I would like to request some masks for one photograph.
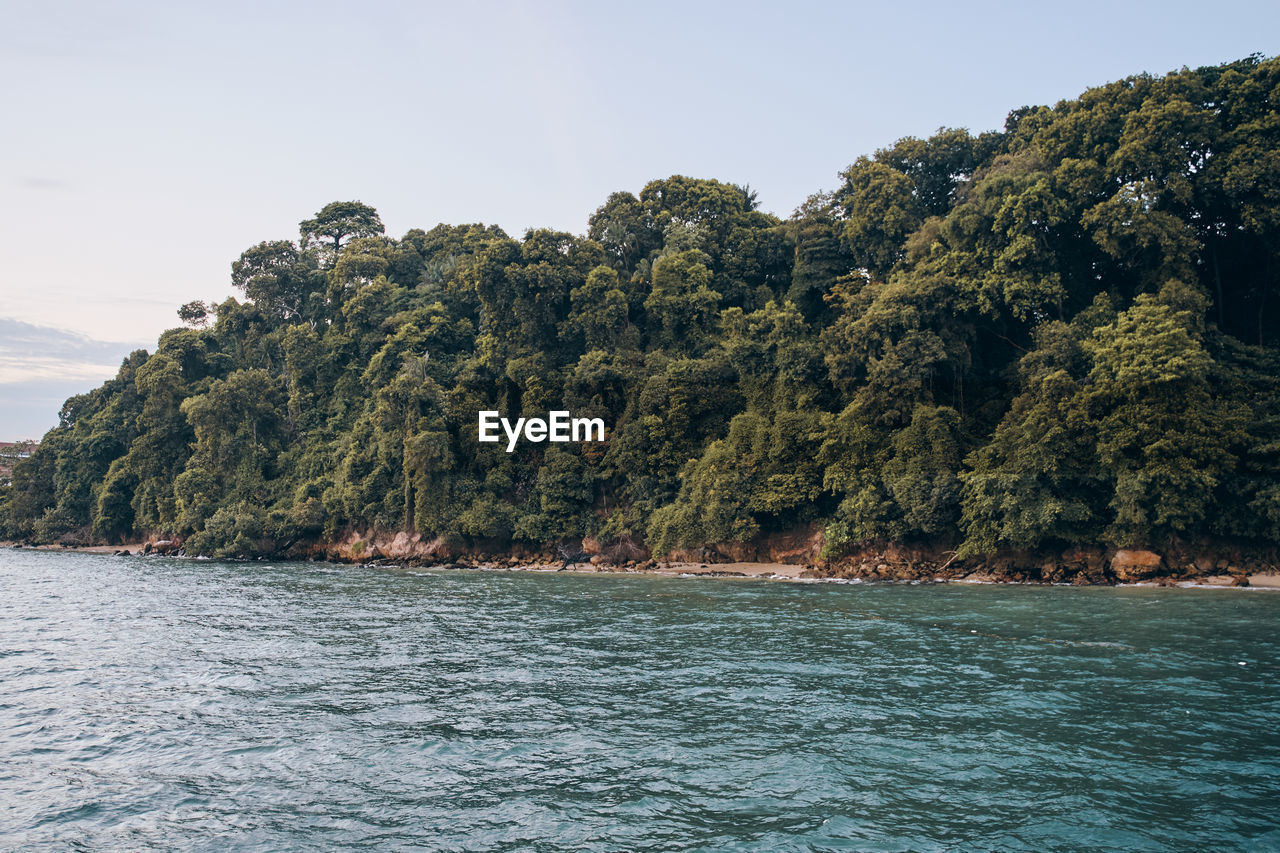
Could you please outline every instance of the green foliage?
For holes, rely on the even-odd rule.
[[[963,486],[963,522],[966,538],[960,550],[962,556],[978,555],[1006,547],[1029,550],[1045,545],[1096,542],[1101,532],[1107,479],[1098,459],[1095,426],[1091,421],[1082,376],[1088,369],[1079,337],[1091,331],[1050,321],[1037,332],[1037,348],[1020,359],[1021,389],[989,443],[975,450],[966,461],[969,469],[960,475]]]
[[[959,413],[949,407],[920,405],[915,408],[910,423],[894,435],[892,456],[883,469],[883,481],[887,493],[898,506],[907,535],[946,536],[953,528],[958,514],[959,480],[962,439]]]
[[[384,233],[384,227],[375,209],[358,201],[329,203],[311,219],[303,221],[299,227],[303,249],[315,244],[324,244],[334,257],[341,251],[343,241],[349,238],[360,238],[371,237]]]
[[[1084,346],[1093,359],[1088,398],[1096,428],[1099,461],[1114,479],[1113,519],[1108,538],[1122,545],[1142,545],[1178,534],[1193,533],[1206,522],[1216,486],[1237,465],[1233,447],[1241,443],[1250,414],[1245,404],[1218,396],[1208,381],[1213,360],[1202,344],[1202,316],[1209,303],[1196,290],[1173,280],[1156,296],[1142,295],[1110,325],[1097,329]]]
[[[206,521],[202,529],[192,534],[185,543],[190,551],[217,557],[242,558],[257,555],[270,549],[264,547],[264,521],[260,510],[244,502],[220,508]]]
[[[879,276],[886,274],[903,255],[903,248],[906,238],[919,227],[925,216],[925,210],[910,178],[886,164],[862,157],[843,173],[845,184],[838,195],[846,216],[843,236],[856,264]]]
[[[676,547],[698,546],[710,542],[743,542],[764,529],[773,529],[806,519],[822,491],[822,470],[814,460],[827,418],[808,412],[780,412],[773,421],[750,411],[732,419],[726,438],[711,443],[699,458],[690,462],[680,474],[681,486],[675,501],[655,511],[648,527],[648,540],[655,553],[664,554]]]
[[[571,305],[566,331],[580,338],[585,349],[613,349],[623,345],[632,329],[629,318],[629,299],[617,271],[610,267],[598,266],[590,272],[584,284],[573,288],[571,292]]]
[[[293,243],[286,241],[267,241],[247,250],[232,265],[232,284],[243,291],[248,298],[268,312],[286,320],[301,314],[306,307],[311,290],[323,288],[315,266],[315,255],[299,251]]]
[[[689,249],[659,259],[654,265],[652,289],[644,304],[649,320],[651,337],[658,346],[678,351],[681,346],[692,346],[699,350],[703,349],[711,334],[711,324],[720,300],[720,294],[709,287],[713,275],[708,265],[712,259],[697,249]]]
[[[1274,545],[1280,538],[1280,131],[1275,107],[1280,61],[1255,57],[1226,65],[1120,80],[1055,105],[1016,109],[998,134],[944,129],[926,139],[906,138],[850,164],[833,191],[815,194],[785,223],[759,210],[749,187],[677,175],[609,196],[588,220],[586,236],[536,228],[517,239],[485,224],[442,225],[389,238],[373,207],[337,201],[300,224],[298,241],[268,240],[246,249],[230,270],[244,301],[187,304],[153,353],[135,352],[102,387],[67,400],[57,425],[0,489],[0,535],[42,541],[116,540],[144,533],[185,537],[188,551],[238,557],[285,553],[299,543],[383,529],[489,543],[642,538],[656,553],[754,537],[812,522],[824,525],[828,556],[873,540],[916,540],[958,546],[963,556],[1080,544],[1151,545],[1214,536]],[[561,408],[607,423],[604,443],[492,445],[477,442],[476,413],[491,408],[514,420]]]
[[[177,314],[180,320],[186,325],[194,327],[202,327],[207,325],[210,316],[213,312],[208,304],[201,300],[194,300],[179,307]]]

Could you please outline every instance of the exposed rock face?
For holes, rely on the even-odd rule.
[[[402,561],[427,561],[447,559],[454,556],[443,538],[437,537],[425,540],[420,534],[401,531],[393,534],[381,534],[352,532],[342,540],[327,547],[325,557],[346,562],[357,562],[382,559]]]
[[[890,542],[877,546],[867,545],[821,566],[818,575],[875,580],[967,580],[975,582],[1027,582],[1089,584],[1104,584],[1148,579],[1166,573],[1164,563],[1160,555],[1144,551],[1120,551],[1108,562],[1105,550],[1099,546],[1076,546],[1061,552],[1004,551],[977,559],[957,560],[953,549],[941,544],[907,546]]]
[[[815,524],[793,530],[756,536],[744,542],[728,542],[711,544],[697,548],[676,549],[667,554],[667,560],[674,562],[702,563],[745,562],[766,562],[799,565],[806,565],[817,561],[824,545],[822,529]]]
[[[582,551],[587,554],[601,556],[603,563],[616,565],[647,560],[650,555],[648,550],[629,536],[624,536],[616,542],[607,545],[592,537],[584,537],[582,541]]]
[[[766,538],[765,545],[767,561],[788,564],[805,564],[817,561],[826,542],[821,527],[812,526],[808,528],[786,534],[781,534]]]
[[[182,549],[182,545],[181,540],[166,539],[147,541],[142,552],[145,554],[153,554],[163,556],[173,556],[179,554]]]
[[[305,544],[291,550],[288,556],[295,559],[325,559],[339,562],[360,563],[384,561],[411,565],[484,564],[505,563],[511,565],[556,563],[553,547],[476,539],[469,543],[438,536],[426,537],[417,532],[397,531],[351,531],[342,539],[334,542]]]
[[[1042,579],[1053,582],[1070,582],[1080,584],[1102,584],[1108,582],[1104,549],[1100,547],[1077,546],[1064,551],[1055,565],[1052,576],[1042,573]]]
[[[1123,583],[1138,581],[1154,577],[1162,572],[1163,559],[1160,555],[1150,551],[1129,549],[1121,549],[1116,552],[1110,562],[1110,568],[1117,580]]]
[[[821,564],[815,575],[824,577],[857,578],[872,580],[918,580],[955,579],[968,573],[959,569],[954,560],[954,552],[942,547],[886,543],[879,545],[864,545],[836,560]]]

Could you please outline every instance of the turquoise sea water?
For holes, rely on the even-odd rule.
[[[801,584],[640,576],[408,571],[304,564],[226,563],[0,551],[0,849],[191,850],[1271,850],[1280,849],[1280,593],[1215,590]]]

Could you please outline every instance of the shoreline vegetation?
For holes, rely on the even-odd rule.
[[[58,423],[0,487],[0,538],[35,545],[149,544],[152,551],[219,557],[454,565],[490,560],[642,567],[797,566],[807,576],[879,580],[961,579],[1090,584],[1262,578],[1280,572],[1280,147],[1280,59],[1255,56],[1221,65],[1129,77],[1053,105],[1014,108],[999,132],[942,128],[927,140],[908,137],[854,162],[786,219],[761,211],[751,187],[677,175],[608,196],[580,235],[533,228],[517,239],[489,224],[442,225],[389,238],[375,208],[358,201],[335,201],[299,224],[297,240],[265,240],[230,265],[239,298],[182,305],[177,327],[125,360],[115,378],[64,403]],[[603,427],[579,441],[490,441],[476,430],[486,412],[518,424],[557,413]]]

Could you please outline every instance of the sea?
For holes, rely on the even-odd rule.
[[[1280,592],[1240,589],[1087,588],[1007,585],[834,583],[192,560],[0,550],[0,850],[384,851],[1280,851]]]

